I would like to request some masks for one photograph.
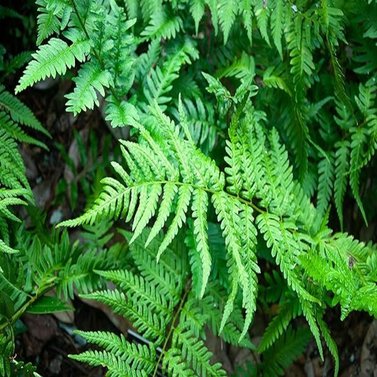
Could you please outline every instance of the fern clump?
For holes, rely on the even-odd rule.
[[[0,246],[1,252],[12,253],[17,251],[9,245],[10,236],[7,221],[20,221],[17,217],[11,210],[11,206],[22,205],[33,202],[33,198],[29,184],[26,177],[26,173],[23,161],[16,142],[23,142],[33,144],[46,149],[44,144],[39,140],[28,135],[24,130],[25,126],[48,136],[48,133],[29,108],[17,98],[7,91],[3,85],[0,85],[0,168],[1,172],[0,177]]]
[[[333,295],[333,304],[340,303],[344,317],[352,310],[364,310],[375,316],[376,281],[371,268],[366,270],[361,266],[368,263],[376,249],[357,242],[345,234],[333,234],[324,221],[320,209],[313,206],[299,182],[294,179],[287,152],[280,142],[276,130],[265,131],[261,120],[266,116],[257,112],[252,105],[242,108],[236,107],[229,130],[230,139],[227,145],[227,166],[222,173],[213,161],[203,154],[190,139],[178,138],[179,130],[184,124],[177,125],[157,108],[150,108],[149,123],[159,125],[153,129],[154,136],[139,123],[133,123],[140,133],[139,143],[123,142],[123,154],[127,171],[118,163],[112,164],[120,179],[107,178],[103,180],[104,190],[89,211],[77,219],[65,221],[62,225],[73,226],[100,221],[104,218],[122,218],[132,222],[131,244],[136,240],[153,218],[156,219],[145,242],[145,248],[169,221],[166,233],[155,252],[158,261],[190,216],[195,253],[190,254],[194,290],[198,299],[204,297],[212,270],[212,255],[208,238],[209,203],[213,205],[226,247],[226,266],[228,277],[228,295],[220,325],[220,333],[231,316],[236,298],[241,295],[241,305],[245,312],[244,326],[239,341],[246,334],[256,309],[259,266],[257,258],[258,243],[263,239],[297,302],[296,309],[278,322],[282,328],[275,328],[268,343],[261,350],[270,345],[287,327],[293,318],[300,314],[305,317],[322,354],[321,333],[336,358],[336,350],[323,320],[324,311],[322,303],[327,301],[328,291]],[[360,261],[360,267],[354,266],[351,270],[348,265],[349,258]]]
[[[147,340],[146,345],[136,345],[113,333],[79,333],[102,349],[72,356],[93,365],[105,365],[109,375],[155,375],[161,366],[168,376],[225,375],[221,366],[211,362],[211,354],[204,343],[206,326],[227,342],[255,349],[266,358],[276,358],[268,365],[253,365],[252,370],[267,375],[279,375],[307,344],[309,328],[323,359],[325,345],[334,358],[334,375],[339,373],[338,349],[324,318],[326,310],[339,305],[342,320],[353,311],[363,311],[377,317],[376,247],[371,243],[363,243],[342,230],[351,228],[344,202],[354,203],[365,224],[375,216],[363,206],[369,189],[377,187],[374,178],[365,180],[365,175],[376,164],[376,87],[377,67],[373,54],[376,50],[376,2],[356,0],[345,3],[328,0],[316,2],[200,0],[180,1],[149,0],[140,2],[38,0],[38,46],[16,88],[17,93],[45,78],[71,73],[74,88],[67,95],[67,110],[75,114],[100,106],[110,126],[130,128],[130,137],[120,141],[123,159],[112,162],[115,176],[102,179],[103,190],[80,217],[62,222],[60,226],[97,226],[103,221],[126,223],[130,253],[121,269],[96,268],[97,277],[115,283],[116,290],[95,290],[85,296],[108,304],[115,312],[129,319]],[[268,325],[257,348],[250,343],[249,331],[261,301],[265,305],[278,304],[279,309]],[[297,317],[305,318],[308,327],[293,328]],[[273,286],[280,286],[276,293],[270,293]]]
[[[155,256],[163,241],[161,234],[157,235],[147,248],[143,247],[150,235],[150,229],[145,229],[137,240],[130,245],[131,270],[95,271],[98,275],[106,278],[118,287],[114,290],[97,291],[83,296],[87,298],[97,300],[110,306],[117,313],[132,320],[137,330],[149,341],[145,344],[136,344],[129,341],[122,335],[118,336],[107,332],[86,332],[78,331],[87,341],[100,347],[100,351],[86,351],[78,355],[70,355],[74,359],[96,366],[106,366],[109,375],[118,376],[156,376],[159,368],[174,376],[227,376],[226,372],[221,368],[220,364],[211,362],[212,354],[205,345],[206,326],[210,326],[215,333],[219,333],[219,319],[223,309],[221,292],[222,288],[215,284],[210,286],[205,296],[198,300],[191,288],[191,281],[188,260],[182,253],[186,250],[181,240],[174,241],[165,251],[157,263]],[[227,341],[237,345],[241,331],[236,320],[240,315],[240,308],[237,304],[234,320],[228,322],[221,335]],[[250,339],[246,338],[241,342],[244,347],[252,347]],[[133,235],[127,232],[125,236],[130,240]]]
[[[95,227],[87,227],[80,235],[85,242],[85,247],[76,243],[70,243],[67,232],[47,231],[41,223],[35,230],[27,230],[23,227],[19,228],[14,236],[17,241],[15,247],[17,254],[0,253],[0,264],[1,268],[0,279],[1,302],[4,303],[0,312],[0,348],[2,352],[0,362],[0,374],[9,377],[19,369],[26,374],[24,369],[19,366],[17,360],[13,360],[14,350],[15,324],[25,312],[33,314],[44,314],[65,311],[74,309],[66,303],[69,299],[73,299],[75,293],[87,293],[105,286],[105,280],[93,271],[99,269],[121,268],[125,266],[125,261],[118,257],[124,254],[124,244],[114,243],[109,249],[104,245],[116,235],[108,231],[111,224],[104,223]],[[52,289],[56,289],[56,297],[46,296]]]

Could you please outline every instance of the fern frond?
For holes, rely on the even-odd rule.
[[[239,12],[241,13],[242,17],[243,24],[247,32],[248,40],[249,38],[250,43],[252,43],[253,22],[252,5],[252,0],[244,0],[240,2],[239,3]]]
[[[151,347],[143,345],[131,343],[122,335],[118,336],[109,332],[90,332],[77,330],[75,333],[81,336],[89,342],[89,343],[97,345],[113,355],[121,358],[121,360],[130,366],[131,370],[142,369],[146,372],[147,375],[152,372],[155,366],[156,356],[155,350]],[[82,362],[83,358],[85,354],[80,355]]]
[[[106,117],[105,119],[111,123],[112,127],[123,127],[133,123],[134,120],[138,120],[138,113],[135,107],[131,103],[124,101],[119,102],[119,101],[115,99],[110,95],[107,99],[107,105],[105,110],[106,112]]]
[[[0,128],[0,164],[2,171],[2,176],[0,180],[4,186],[5,185],[10,188],[21,188],[19,187],[29,188],[29,185],[27,181],[26,176],[25,170],[22,159],[20,155],[16,144],[13,138],[10,137],[4,130]],[[7,178],[7,171],[12,173],[9,177],[10,179]]]
[[[205,6],[205,0],[194,0],[191,2],[190,9],[190,13],[191,13],[194,20],[195,26],[195,30],[196,34],[198,34],[199,24],[204,14]]]
[[[158,66],[153,70],[150,73],[145,79],[145,85],[143,89],[144,95],[151,106],[155,101],[161,105],[168,103],[171,98],[167,94],[171,91],[173,82],[178,78],[178,73],[183,64],[189,64],[198,57],[198,53],[192,41],[188,39],[185,39],[184,43],[175,47],[169,59],[168,58],[162,68]]]
[[[53,34],[60,32],[61,24],[55,9],[50,6],[48,1],[44,0],[37,0],[36,3],[38,6],[38,15],[37,20],[38,28],[37,45],[40,45],[42,42]]]
[[[111,281],[122,289],[130,302],[135,306],[139,304],[145,305],[151,312],[155,312],[159,315],[165,317],[168,321],[170,318],[171,306],[171,300],[158,294],[158,286],[155,286],[151,281],[147,282],[141,277],[131,273],[132,272],[119,270],[117,271],[95,271],[95,272],[109,281]]]
[[[351,145],[350,162],[350,185],[352,192],[364,219],[365,223],[367,223],[367,219],[363,204],[361,200],[359,192],[360,176],[360,169],[362,162],[364,152],[364,148],[366,137],[365,130],[361,128],[355,129],[352,135]]]
[[[9,246],[8,245],[4,240],[0,239],[0,251],[4,253],[13,254],[15,254],[19,252],[20,251]],[[0,272],[2,272],[1,270]]]
[[[75,64],[75,60],[83,61],[86,55],[88,54],[90,46],[88,41],[82,40],[78,40],[69,46],[65,41],[57,38],[51,38],[47,44],[40,46],[36,53],[33,54],[33,59],[26,68],[15,90],[17,94],[35,83],[48,77],[54,78],[57,74],[61,75],[65,74],[68,68],[72,68]]]
[[[159,39],[163,38],[168,39],[175,38],[177,32],[179,32],[182,27],[182,21],[180,17],[171,15],[163,9],[159,9],[159,12],[155,12],[152,16],[149,24],[144,30],[141,34],[144,37],[148,40]]]
[[[331,155],[326,155],[320,162],[318,166],[319,180],[318,189],[317,204],[317,208],[318,212],[322,215],[326,212],[330,201],[332,191],[334,172],[333,160]]]
[[[241,337],[242,338],[246,332],[251,322],[253,314],[255,310],[256,286],[255,270],[259,271],[259,267],[255,268],[255,262],[250,269],[248,262],[245,267],[241,260],[246,259],[251,257],[247,254],[254,252],[251,250],[243,250],[243,242],[242,238],[244,229],[240,229],[238,224],[242,224],[240,217],[244,209],[238,202],[222,193],[213,195],[213,202],[222,231],[225,239],[226,245],[229,250],[228,259],[228,267],[232,272],[231,279],[235,279],[232,283],[232,294],[229,296],[227,306],[229,308],[233,308],[233,302],[229,300],[234,299],[238,284],[241,288],[243,293],[243,306],[246,311],[246,319]],[[225,325],[231,310],[225,308],[221,328]]]
[[[131,190],[122,185],[117,181],[112,179],[107,179],[102,182],[107,184],[104,190],[95,202],[93,207],[83,215],[76,219],[72,220],[67,220],[57,225],[60,226],[67,226],[72,227],[84,224],[93,224],[101,218],[118,218],[122,212],[127,207],[126,204],[129,199],[130,191]]]
[[[300,328],[295,331],[288,328],[284,335],[268,350],[262,354],[266,361],[263,365],[262,375],[267,377],[280,376],[284,375],[284,369],[288,367],[303,351],[307,345],[310,339],[310,332],[305,328]]]
[[[274,43],[280,55],[281,59],[283,59],[282,45],[283,25],[283,21],[286,17],[286,14],[283,0],[276,0],[274,5],[275,5],[271,15],[272,37]]]
[[[287,329],[291,321],[300,314],[299,302],[294,299],[293,300],[289,300],[281,304],[280,309],[278,313],[271,321],[266,329],[260,342],[258,346],[258,352],[263,353],[272,346],[275,342]]]
[[[268,45],[270,45],[270,40],[268,32],[270,16],[270,8],[266,6],[265,5],[263,1],[259,1],[255,3],[254,12],[257,20],[257,24],[261,35],[263,39],[267,42]]]
[[[150,311],[145,307],[142,306],[134,307],[132,303],[128,302],[126,295],[124,293],[117,290],[109,291],[100,291],[90,294],[82,295],[84,298],[91,299],[101,302],[114,310],[114,312],[132,320],[135,327],[140,331],[144,333],[146,337],[159,343],[164,337],[164,330],[167,324],[166,318],[164,318]]]
[[[205,289],[206,288],[211,270],[211,257],[209,249],[208,240],[207,208],[208,206],[208,196],[206,192],[202,190],[195,191],[193,196],[192,207],[194,222],[194,233],[196,240],[197,248],[197,252],[199,253],[203,270],[201,276],[202,285],[200,292],[199,297],[203,297]]]
[[[156,255],[160,245],[164,237],[160,234],[156,236],[148,243],[148,247],[145,246],[151,232],[144,231],[129,247],[132,253],[132,256],[141,274],[148,283],[150,282],[158,287],[159,292],[170,297],[176,301],[177,292],[180,292],[182,288],[182,283],[176,280],[176,275],[184,274],[185,268],[185,259],[176,259],[174,250],[177,248],[177,243],[171,244],[165,251],[163,255],[157,263]],[[133,234],[127,234],[127,239],[131,238]],[[175,305],[178,303],[174,301]]]
[[[186,213],[191,200],[192,192],[190,185],[181,185],[178,191],[178,199],[176,211],[175,215],[169,227],[165,237],[158,250],[157,259],[159,259],[162,254],[177,234],[179,230],[182,226],[186,219]]]
[[[335,366],[334,375],[338,375],[339,371],[339,360],[338,349],[336,344],[334,340],[331,336],[327,326],[325,322],[322,319],[318,319],[318,324],[322,335],[331,354],[332,355],[335,362]]]
[[[0,125],[3,131],[16,141],[36,145],[44,149],[47,149],[46,145],[42,142],[30,136],[17,124],[12,121],[8,114],[4,112],[0,112]],[[47,134],[47,131],[43,132]]]
[[[173,377],[195,377],[195,372],[186,364],[182,358],[180,350],[174,348],[170,348],[166,354],[163,360],[163,368]]]
[[[210,364],[210,360],[212,355],[204,345],[203,341],[198,341],[197,337],[189,331],[184,331],[183,329],[177,328],[174,332],[172,341],[174,346],[181,351],[183,357],[187,360],[188,365],[192,366],[192,367],[196,374],[204,377],[209,376],[219,377],[222,376],[226,376],[226,372],[222,369],[220,364]]]
[[[341,226],[343,228],[343,202],[346,190],[347,184],[347,176],[349,165],[349,160],[348,162],[349,154],[349,145],[348,141],[338,142],[335,157],[335,176],[334,189],[335,193],[334,195],[335,203],[339,218]]]
[[[66,95],[67,100],[67,111],[73,112],[75,115],[82,111],[89,109],[93,109],[95,105],[100,105],[96,94],[98,93],[103,96],[105,95],[105,87],[110,86],[110,74],[106,71],[102,70],[98,62],[92,61],[83,65],[79,71],[77,78],[72,79],[76,84],[73,92]]]
[[[234,0],[218,0],[218,16],[221,29],[224,35],[224,43],[226,43],[228,39],[231,28],[235,20],[238,9],[238,2]]]
[[[97,351],[86,351],[78,355],[70,355],[70,359],[71,358],[78,361],[84,362],[92,366],[101,366],[106,367],[108,370],[107,376],[111,377],[122,377],[126,376],[137,377],[147,377],[148,375],[144,370],[134,369],[125,362],[124,357],[115,355],[111,352],[103,351]]]
[[[140,6],[143,20],[147,22],[154,14],[158,13],[159,10],[162,5],[160,0],[141,0],[139,6]]]
[[[29,108],[14,96],[5,90],[4,86],[0,85],[0,108],[6,111],[15,122],[29,127],[42,133],[46,135],[50,135],[38,120]]]
[[[298,276],[296,271],[291,267],[297,265],[298,261],[297,257],[302,253],[302,247],[298,242],[293,233],[294,229],[291,224],[282,222],[277,216],[265,213],[259,215],[257,218],[257,224],[265,239],[267,246],[271,248],[272,256],[274,257],[289,285],[297,294],[307,300],[314,302],[318,302],[318,300],[309,293],[307,292],[302,283],[301,277]]]

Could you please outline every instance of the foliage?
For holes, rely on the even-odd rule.
[[[340,306],[342,320],[352,311],[361,310],[377,317],[376,248],[336,229],[349,228],[344,202],[352,196],[366,224],[375,214],[363,205],[367,192],[376,188],[375,179],[363,177],[374,166],[377,147],[376,94],[376,2],[361,0],[346,2],[328,0],[291,2],[280,0],[223,1],[219,0],[161,1],[38,0],[38,46],[16,88],[17,93],[45,78],[71,73],[75,87],[67,96],[67,111],[77,114],[103,104],[106,120],[114,127],[131,128],[131,137],[120,141],[123,159],[112,164],[117,176],[102,179],[103,190],[79,218],[64,221],[61,226],[99,225],[103,220],[125,220],[132,232],[128,236],[132,258],[126,258],[127,268],[116,270],[97,268],[97,275],[117,284],[117,290],[89,292],[89,297],[102,301],[130,320],[151,343],[139,347],[109,333],[80,333],[104,351],[91,351],[74,357],[90,364],[107,366],[109,376],[155,374],[160,363],[169,375],[223,375],[220,366],[209,362],[211,356],[203,342],[205,325],[228,342],[244,344],[258,305],[278,304],[279,311],[271,320],[257,349],[264,357],[274,359],[269,365],[253,366],[267,375],[278,375],[304,348],[308,339],[306,328],[293,329],[292,324],[298,316],[304,317],[323,357],[323,342],[334,357],[334,375],[339,371],[337,347],[324,320],[325,309]],[[208,316],[202,307],[214,299],[217,309]],[[173,279],[165,269],[173,264],[177,274]],[[282,288],[272,295],[271,289],[278,279]],[[265,260],[273,267],[261,277]],[[234,327],[234,318],[243,319],[242,328]],[[146,260],[140,260],[142,253],[150,253]],[[176,245],[184,237],[186,247]],[[214,228],[218,236],[210,237]]]
[[[28,127],[32,129],[48,135],[48,133],[35,117],[31,110],[18,99],[6,90],[3,85],[0,85],[0,165],[1,172],[0,179],[0,249],[2,253],[13,253],[17,251],[9,245],[10,235],[8,225],[9,221],[20,221],[9,208],[16,205],[23,205],[33,201],[31,190],[27,179],[24,164],[20,153],[18,149],[17,142],[24,142],[36,145],[45,148],[45,145],[37,139],[28,135],[23,128]]]
[[[109,249],[104,246],[115,235],[108,232],[111,225],[103,223],[95,227],[87,227],[80,236],[85,240],[85,246],[70,243],[67,232],[50,231],[49,236],[42,223],[33,230],[26,231],[24,227],[19,228],[16,235],[18,252],[14,254],[1,253],[0,258],[1,273],[0,278],[0,285],[2,306],[0,312],[0,345],[3,349],[0,370],[2,375],[10,375],[15,366],[12,356],[14,352],[14,326],[25,312],[35,314],[71,310],[72,308],[65,303],[67,299],[74,297],[75,292],[86,293],[104,286],[104,279],[94,273],[94,269],[120,268],[124,266],[120,257],[124,252],[124,245],[115,242]],[[58,299],[46,296],[53,288]]]
[[[150,234],[150,230],[144,230],[139,240],[130,245],[130,253],[132,260],[132,270],[95,271],[100,275],[111,281],[118,287],[114,290],[99,291],[83,296],[107,304],[117,313],[132,320],[136,328],[149,342],[144,345],[131,343],[121,336],[105,332],[77,332],[88,341],[101,347],[100,351],[92,350],[70,357],[96,366],[102,365],[107,367],[109,375],[119,376],[123,375],[138,376],[155,375],[160,367],[171,375],[225,376],[226,374],[219,364],[210,362],[212,355],[205,345],[204,341],[206,336],[205,326],[212,326],[215,333],[219,331],[219,318],[223,309],[221,293],[223,289],[215,284],[210,287],[208,293],[199,301],[191,289],[191,281],[188,262],[184,255],[184,243],[179,238],[169,246],[158,263],[155,256],[164,238],[158,234],[146,249],[144,245]],[[226,341],[237,344],[241,331],[235,319],[241,315],[238,306],[236,318],[227,324],[222,334]],[[247,347],[251,346],[250,339],[245,339],[242,344]],[[126,238],[131,239],[133,234],[126,232]]]

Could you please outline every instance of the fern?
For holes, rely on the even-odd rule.
[[[276,376],[283,375],[284,369],[291,364],[291,363],[302,351],[305,347],[309,339],[309,332],[305,329],[301,329],[294,331],[289,328],[283,336],[275,344],[269,351],[264,353],[266,360],[261,374],[264,376]]]
[[[151,18],[150,23],[141,34],[141,35],[147,39],[153,39],[157,38],[158,39],[165,38],[167,39],[174,38],[179,31],[182,27],[182,20],[178,17],[169,17],[164,11],[160,11],[155,13]]]
[[[30,136],[23,130],[22,126],[31,128],[48,136],[50,135],[43,127],[28,107],[5,89],[4,86],[0,85],[0,167],[1,171],[0,182],[0,248],[2,252],[9,253],[16,253],[17,249],[9,244],[9,235],[8,220],[19,222],[18,217],[12,212],[11,207],[18,205],[25,205],[29,203],[33,203],[33,196],[28,182],[26,177],[26,173],[23,161],[17,146],[17,142],[24,142],[36,145],[43,148],[46,148],[45,144],[39,140]]]
[[[57,74],[61,75],[65,74],[68,68],[72,68],[75,64],[75,60],[83,61],[88,51],[88,43],[85,41],[79,41],[70,46],[65,42],[60,39],[55,38],[51,38],[48,44],[41,46],[37,52],[33,56],[34,60],[29,63],[19,84],[16,88],[16,93],[20,92],[33,84],[50,76],[54,78]]]
[[[230,166],[225,171],[225,177],[208,157],[204,156],[190,140],[177,138],[177,126],[156,108],[150,108],[154,122],[159,123],[159,132],[165,136],[152,139],[148,130],[135,121],[134,126],[140,130],[141,144],[125,142],[124,157],[127,164],[128,173],[118,164],[113,165],[121,178],[120,182],[110,178],[104,180],[105,190],[92,209],[77,219],[66,221],[60,225],[71,226],[94,222],[103,217],[126,217],[126,221],[132,220],[135,231],[131,243],[156,214],[157,219],[152,228],[152,236],[163,227],[174,207],[174,196],[177,201],[175,213],[156,253],[157,260],[161,257],[186,220],[191,207],[193,220],[193,237],[199,257],[191,255],[193,268],[194,280],[201,284],[197,291],[199,298],[204,296],[211,268],[211,256],[208,246],[207,213],[208,197],[212,201],[225,240],[230,290],[220,327],[221,332],[234,309],[238,289],[242,291],[242,306],[245,310],[245,321],[240,340],[246,333],[256,308],[257,284],[256,274],[260,271],[255,259],[256,233],[262,234],[291,291],[297,296],[302,310],[321,350],[319,326],[317,321],[320,305],[324,291],[316,291],[302,280],[302,275],[309,268],[303,259],[311,249],[328,242],[329,247],[336,247],[338,241],[326,231],[322,232],[324,239],[317,238],[322,214],[314,208],[293,178],[286,152],[279,142],[276,131],[264,136],[261,126],[256,122],[251,128],[248,120],[254,116],[254,110],[249,106],[237,132],[231,127],[227,162]],[[253,158],[253,152],[263,156],[261,168],[257,176],[248,176],[248,160]],[[353,291],[348,286],[339,302],[347,314],[350,309],[349,301]],[[327,255],[318,253],[318,259],[328,268]],[[325,284],[324,288],[338,294],[338,290],[331,284]],[[253,198],[260,198],[263,209],[252,204]],[[279,332],[278,328],[272,331],[272,339],[265,344],[271,344]],[[255,148],[243,150],[242,143],[251,143]],[[176,167],[172,166],[164,157],[168,150],[169,161],[175,161]],[[102,293],[98,298],[104,301],[110,293]],[[252,211],[259,212],[254,225]],[[108,302],[113,308],[117,305],[113,298]],[[297,315],[301,311],[297,309],[288,319]],[[250,184],[250,179],[256,179],[258,183]],[[160,196],[163,204],[157,209]],[[189,155],[191,166],[185,163]],[[289,324],[285,318],[283,328]],[[239,109],[234,116],[240,117]],[[237,159],[235,152],[242,153]],[[363,307],[367,312],[374,309]],[[261,154],[260,150],[270,151]],[[370,289],[366,282],[365,290]],[[307,212],[301,212],[305,206]]]
[[[235,20],[238,8],[238,3],[235,1],[226,1],[220,0],[218,4],[218,14],[220,26],[222,31],[224,35],[224,42],[226,43],[228,39],[230,31],[231,28]]]
[[[92,1],[39,0],[37,48],[16,89],[22,91],[42,79],[70,73],[75,84],[67,99],[67,110],[76,114],[104,103],[104,114],[112,127],[130,127],[130,137],[121,142],[123,160],[112,163],[116,176],[103,179],[103,190],[81,217],[63,222],[64,226],[99,226],[102,220],[124,220],[131,233],[122,230],[129,242],[130,256],[117,261],[122,244],[108,250],[109,264],[100,253],[106,243],[102,237],[88,253],[66,252],[74,254],[64,273],[55,265],[51,242],[45,252],[48,261],[33,261],[37,267],[36,282],[41,285],[46,277],[44,267],[52,268],[59,294],[71,297],[77,290],[110,306],[115,312],[127,317],[150,343],[140,347],[110,333],[80,333],[102,349],[73,357],[90,364],[107,366],[109,375],[154,375],[161,366],[168,376],[225,375],[220,366],[210,362],[211,354],[205,346],[205,326],[231,344],[254,348],[247,334],[259,303],[267,309],[276,302],[278,310],[268,325],[258,349],[262,356],[250,373],[265,375],[281,375],[290,362],[303,351],[309,336],[305,326],[292,331],[296,317],[304,316],[322,357],[325,344],[335,359],[334,374],[340,369],[336,345],[323,318],[326,309],[339,304],[342,320],[354,310],[363,310],[376,317],[375,297],[376,269],[375,247],[355,240],[344,233],[334,234],[328,224],[335,209],[342,228],[349,225],[344,215],[344,202],[357,204],[365,221],[373,221],[373,212],[363,207],[376,184],[373,178],[365,180],[364,175],[374,167],[377,147],[375,40],[375,3],[371,1],[347,5],[330,0],[314,2],[200,0],[162,2],[158,0]],[[10,165],[1,173],[0,213],[1,244],[9,254],[17,247],[5,223],[16,219],[10,207],[28,200],[30,191],[14,141],[42,144],[22,131],[23,125],[43,132],[39,122],[1,91],[6,114],[0,114],[4,164]],[[28,302],[18,284],[8,279],[4,287],[15,302]],[[116,290],[104,289],[103,280],[113,281]],[[265,279],[259,275],[265,260],[269,269]]]
[[[79,76],[76,81],[76,86],[73,92],[67,95],[67,110],[71,111],[75,114],[87,109],[93,109],[95,103],[98,107],[97,91],[103,96],[105,95],[104,88],[109,86],[109,75],[107,71],[101,71],[98,63],[91,63],[84,64],[79,73]]]
[[[159,365],[173,375],[185,373],[189,375],[218,376],[226,376],[219,364],[210,364],[211,354],[206,347],[203,341],[197,339],[208,319],[208,312],[205,314],[205,303],[210,298],[204,298],[201,304],[188,292],[184,282],[187,281],[187,264],[177,255],[178,251],[173,244],[161,258],[158,264],[155,259],[149,261],[145,277],[140,276],[141,269],[136,272],[120,271],[97,272],[104,277],[115,283],[117,287],[114,291],[99,291],[85,296],[105,303],[113,308],[117,312],[132,318],[136,327],[143,335],[153,341],[147,345],[136,345],[129,342],[122,336],[118,337],[114,334],[99,332],[78,332],[88,341],[101,347],[104,351],[87,351],[78,355],[71,355],[72,358],[94,365],[102,365],[107,367],[109,376],[115,373],[125,373],[136,376],[156,375]],[[132,257],[138,266],[146,253],[156,254],[162,239],[159,234],[148,249],[131,244],[130,249]],[[169,285],[168,291],[172,293],[167,300],[163,293],[167,284]],[[149,231],[144,231],[141,237],[147,240]],[[162,330],[167,328],[170,322],[171,327],[166,333]],[[170,280],[165,279],[166,275],[170,275]],[[143,282],[148,278],[148,286]],[[177,269],[171,270],[173,264]],[[159,349],[159,356],[155,355]],[[138,285],[141,289],[135,289]]]
[[[54,287],[60,300],[56,297],[54,302],[47,302],[47,309],[42,310],[44,314],[48,310],[54,313],[56,306],[59,311],[70,309],[62,300],[73,297],[76,292],[87,293],[104,286],[104,280],[99,276],[95,274],[93,270],[97,269],[121,268],[123,264],[117,260],[123,249],[120,244],[115,244],[109,249],[102,247],[98,249],[94,244],[83,246],[77,244],[71,245],[66,233],[60,234],[53,231],[48,232],[42,227],[42,236],[35,231],[26,232],[24,228],[20,227],[17,234],[16,254],[8,254],[2,253],[0,257],[0,265],[2,269],[0,276],[0,287],[2,294],[2,298],[7,304],[8,311],[0,310],[0,337],[4,337],[5,344],[11,347],[2,356],[0,367],[8,368],[4,375],[10,375],[9,368],[16,368],[12,363],[12,358],[14,351],[11,339],[14,338],[14,325],[25,312],[33,313],[43,301],[46,293]]]
[[[343,201],[345,193],[347,183],[346,176],[348,169],[349,162],[348,161],[348,155],[349,151],[347,141],[340,144],[338,149],[336,153],[336,166],[335,170],[336,178],[334,186],[335,186],[335,201],[336,207],[340,221],[342,227],[343,225]]]

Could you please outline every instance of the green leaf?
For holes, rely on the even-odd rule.
[[[105,94],[105,87],[109,87],[110,83],[110,74],[101,68],[100,64],[93,61],[84,64],[79,71],[77,77],[72,79],[76,84],[74,91],[64,96],[68,99],[67,104],[67,111],[72,112],[76,115],[80,112],[89,109],[93,109],[94,105],[99,106],[98,95],[99,94],[103,97]]]
[[[76,57],[80,61],[89,51],[89,42],[79,42],[75,43],[70,46],[63,40],[56,38],[51,38],[47,44],[40,46],[36,53],[33,54],[33,60],[29,63],[24,72],[15,91],[17,93],[22,91],[35,83],[48,77],[56,78],[56,75],[64,75],[68,68],[72,68],[75,64]]]
[[[234,0],[219,0],[218,9],[218,15],[220,23],[220,27],[224,34],[224,45],[228,40],[229,34],[232,26],[235,20],[236,15],[238,10],[238,1]]]
[[[282,43],[282,37],[284,17],[285,16],[283,0],[275,0],[275,7],[272,12],[271,16],[272,34],[273,41],[278,51],[281,58],[282,60],[283,58]]]
[[[205,2],[204,0],[192,0],[191,3],[190,10],[192,15],[194,19],[195,25],[195,30],[196,34],[198,33],[199,23],[202,18],[204,14],[204,10]]]
[[[30,305],[26,311],[31,314],[46,314],[60,312],[72,311],[73,307],[62,301],[56,297],[48,296],[43,296],[31,305]]]

